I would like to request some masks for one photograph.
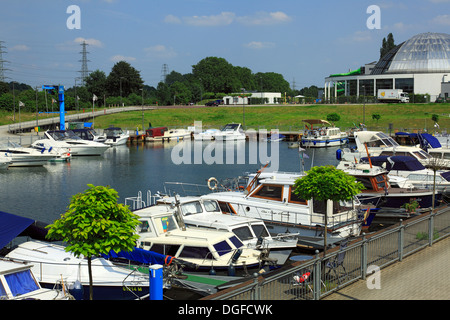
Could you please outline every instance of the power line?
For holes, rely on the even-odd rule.
[[[0,82],[5,82],[5,81],[8,77],[5,76],[5,71],[10,70],[5,68],[5,64],[10,62],[8,61],[3,59],[3,53],[7,53],[8,52],[4,51],[4,41],[0,41]]]
[[[82,86],[85,86],[85,82],[87,77],[88,77],[90,71],[88,69],[87,62],[91,62],[87,59],[87,53],[86,46],[88,45],[84,40],[82,44],[81,43],[82,49],[82,51],[80,52],[82,55],[82,60],[79,61],[82,62],[81,70],[79,71],[81,74],[80,79],[81,77],[81,82]]]
[[[161,72],[161,81],[164,83],[166,83],[166,80],[167,76],[169,73],[168,65],[167,64],[163,64]]]

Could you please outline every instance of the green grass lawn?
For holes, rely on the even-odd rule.
[[[394,129],[411,131],[425,128],[434,132],[434,123],[431,119],[433,114],[438,114],[440,130],[446,129],[450,132],[450,104],[387,104],[359,105],[290,105],[268,106],[245,106],[245,124],[247,128],[259,128],[287,130],[295,130],[305,127],[301,120],[308,119],[326,119],[328,114],[337,113],[341,118],[335,125],[343,129],[349,128],[356,124],[362,123],[365,113],[365,122],[368,129],[387,131],[391,122]],[[200,108],[184,107],[166,109],[144,110],[144,124],[147,129],[150,122],[153,127],[161,126],[173,127],[185,127],[193,125],[194,121],[201,121],[204,127],[219,127],[232,122],[244,123],[243,106],[234,107],[204,107]],[[142,128],[142,111],[135,111],[111,115],[100,116],[95,119],[95,128],[106,128],[111,125],[119,126],[125,129]],[[0,125],[12,123],[12,113],[0,112]],[[36,120],[36,113],[21,113],[21,121]],[[376,113],[381,116],[379,121],[373,120],[371,115]],[[16,113],[16,122],[19,117]],[[42,114],[38,117],[47,117]]]

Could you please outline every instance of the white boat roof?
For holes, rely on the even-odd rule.
[[[14,273],[29,269],[31,269],[32,265],[28,264],[25,265],[25,264],[17,262],[4,260],[0,260],[0,275],[2,275]]]
[[[189,222],[194,223],[196,222],[214,225],[221,225],[230,227],[234,227],[242,225],[248,226],[250,224],[264,224],[263,221],[255,218],[225,214],[213,213],[199,213],[185,216],[184,215],[184,219],[188,224]]]
[[[229,238],[235,236],[233,233],[224,231],[208,230],[192,227],[187,226],[185,231],[178,229],[173,230],[169,231],[165,235],[157,236],[153,236],[145,237],[140,241],[154,241],[159,243],[184,244],[192,246],[204,246],[208,243],[214,244]]]
[[[331,126],[333,125],[329,122],[325,120],[317,119],[308,119],[306,120],[301,120],[304,122],[311,124],[325,124],[329,126]]]

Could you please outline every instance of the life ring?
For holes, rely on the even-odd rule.
[[[209,177],[207,184],[209,189],[212,190],[216,190],[218,186],[218,180],[216,178],[212,177],[210,179]],[[213,186],[212,184],[213,182]]]

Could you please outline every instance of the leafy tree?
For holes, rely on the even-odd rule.
[[[289,82],[286,81],[282,75],[277,73],[271,72],[265,73],[256,73],[255,76],[256,81],[260,81],[261,85],[261,90],[264,92],[281,92],[283,96],[285,92],[289,95],[291,95],[291,90]]]
[[[114,189],[107,187],[88,184],[89,189],[84,192],[72,196],[68,209],[61,217],[52,224],[48,226],[49,230],[47,237],[50,239],[60,240],[67,243],[66,251],[70,251],[77,257],[82,256],[86,257],[88,261],[90,288],[90,299],[93,300],[92,275],[91,264],[92,256],[103,254],[107,254],[112,250],[117,253],[121,251],[132,251],[139,236],[135,232],[135,228],[139,224],[138,217],[131,212],[127,206],[117,203],[118,193]]]
[[[105,96],[107,93],[107,78],[105,72],[104,72],[100,70],[96,70],[92,72],[91,72],[87,78],[85,80],[87,89],[90,94],[91,100],[94,93],[99,99],[99,103],[103,102],[102,101],[101,97]]]
[[[167,76],[165,82],[168,86],[171,86],[173,83],[178,82],[185,82],[185,79],[183,75],[182,74],[175,71],[171,71]]]
[[[240,84],[235,75],[234,67],[223,58],[211,57],[207,57],[195,65],[192,66],[193,75],[201,82],[205,91],[220,92],[230,93],[240,91]]]
[[[439,119],[439,115],[437,114],[433,114],[432,116],[432,120],[436,123],[438,123]]]
[[[341,119],[340,118],[339,114],[335,113],[332,113],[327,115],[327,121],[333,122],[337,122]]]
[[[139,94],[139,89],[143,88],[143,80],[141,79],[140,72],[133,67],[127,62],[121,61],[115,64],[107,78],[106,88],[109,94],[113,96],[119,96],[126,97],[133,93]]]
[[[372,119],[377,121],[377,124],[378,122],[381,117],[381,115],[379,114],[372,114]]]
[[[329,200],[336,202],[341,201],[351,201],[353,197],[360,193],[364,188],[363,184],[356,181],[356,178],[332,166],[316,166],[307,171],[307,175],[296,180],[294,184],[294,193],[300,197],[298,198],[309,200],[313,199],[316,201],[325,202]],[[327,245],[326,241],[327,227],[327,214],[325,214],[325,220],[324,245],[325,251]]]
[[[386,40],[386,38],[383,38],[382,45],[382,46],[380,49],[380,59],[383,57],[396,46],[394,40],[393,34],[391,33],[389,33]]]
[[[170,89],[164,82],[160,82],[157,87],[157,101],[159,105],[167,105],[171,103],[171,94]]]
[[[191,91],[188,88],[185,84],[177,81],[177,82],[173,83],[170,89],[171,94],[174,99],[173,103],[176,104],[187,104],[191,101],[192,95]]]

